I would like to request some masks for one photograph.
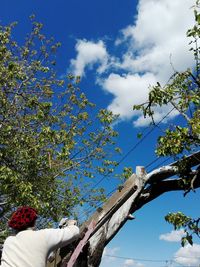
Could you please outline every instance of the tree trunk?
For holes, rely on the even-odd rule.
[[[147,203],[151,201],[166,192],[178,190],[188,190],[183,182],[183,179],[177,176],[176,178],[168,179],[172,176],[178,174],[178,167],[177,169],[178,161],[170,165],[160,168],[148,174],[142,173],[132,175],[125,183],[121,191],[117,191],[105,204],[102,208],[95,212],[87,222],[82,226],[82,230],[86,226],[93,220],[97,223],[95,229],[73,267],[99,267],[101,260],[103,251],[105,247],[112,239],[126,222],[127,220],[132,219],[130,215]],[[187,158],[187,165],[190,168],[188,175],[193,182],[192,187],[196,188],[200,187],[200,172],[198,166],[195,170],[191,171],[191,168],[200,163],[200,152],[199,152]],[[69,250],[73,251],[73,249],[67,248],[69,249],[63,248],[57,257],[57,263],[54,262],[48,265],[48,267],[67,267],[67,263],[70,257]]]

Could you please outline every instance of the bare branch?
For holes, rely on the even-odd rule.
[[[132,206],[130,213],[132,213],[139,209],[146,204],[151,201],[155,199],[161,195],[167,192],[176,191],[183,191],[188,189],[188,188],[184,183],[181,177],[177,179],[171,179],[163,181],[162,180],[152,184],[143,191]],[[193,188],[195,189],[200,187],[200,172],[198,171],[196,171],[192,173],[195,178],[195,180],[193,182]]]

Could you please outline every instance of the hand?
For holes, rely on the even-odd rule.
[[[77,221],[75,220],[68,220],[66,224],[67,224],[67,226],[73,225],[77,225]]]
[[[60,221],[58,226],[60,227],[58,228],[62,228],[66,226],[68,221],[68,218],[62,218],[61,221]]]

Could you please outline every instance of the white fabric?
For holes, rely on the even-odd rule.
[[[35,231],[31,230],[27,230],[19,232],[16,236],[11,236],[6,239],[4,244],[1,262],[1,267],[45,267],[46,265],[47,259],[50,253],[54,250],[61,247],[65,246],[73,241],[78,238],[79,234],[79,228],[74,225],[70,225],[65,228],[61,229],[46,229]]]
[[[58,228],[61,228],[67,225],[67,221],[70,220],[66,217],[67,218],[62,218],[61,221],[60,221],[58,226],[60,227]]]

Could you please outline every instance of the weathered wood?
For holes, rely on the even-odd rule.
[[[146,175],[146,179],[149,183],[157,181],[162,180],[169,178],[174,175],[177,174],[178,168],[177,169],[178,164],[179,164],[184,161],[187,165],[190,169],[191,168],[199,164],[200,164],[200,151],[186,157],[184,159],[177,161],[174,162],[167,166],[163,166],[157,169]]]
[[[129,218],[129,212],[131,205],[134,200],[140,193],[144,186],[145,180],[142,179],[134,174],[124,183],[124,184],[122,189],[114,193],[104,205],[94,213],[88,221],[81,227],[82,229],[89,224],[91,220],[95,220],[97,223],[96,229],[95,229],[90,238],[87,246],[84,253],[79,257],[74,267],[83,267],[81,266],[94,267],[99,266],[104,247],[109,241],[112,237],[122,226]],[[91,255],[88,257],[86,256]]]
[[[114,194],[111,197],[101,209],[101,211],[98,215],[98,217],[94,214],[95,215],[90,218],[89,222],[94,219],[98,220],[97,221],[97,223],[96,227],[91,236],[95,234],[104,224],[104,223],[108,221],[111,217],[124,203],[127,200],[133,195],[133,193],[137,191],[138,187],[136,183],[136,176],[134,175],[132,175],[126,182],[123,187],[122,190],[118,191]]]
[[[93,221],[92,220],[88,226],[87,232],[85,233],[84,237],[79,243],[73,252],[70,258],[70,259],[66,265],[62,267],[73,267],[77,259],[86,243],[94,230],[95,226],[95,222]]]
[[[170,181],[169,178],[177,174],[178,170],[177,166],[179,162],[175,162],[167,166],[162,167],[148,174],[143,171],[138,173],[141,175],[133,174],[125,183],[121,191],[116,191],[102,207],[95,212],[87,222],[81,227],[82,229],[93,220],[97,223],[97,226],[76,262],[73,267],[97,267],[99,266],[104,248],[117,233],[130,217],[129,214],[140,208],[146,203],[154,199],[165,192],[177,190],[184,190],[180,182],[181,178],[173,177]],[[187,157],[189,167],[193,167],[200,163],[200,152],[199,152]],[[195,182],[195,188],[200,187],[200,176],[199,171],[195,174],[198,178]],[[63,262],[63,256],[69,255],[66,250],[61,257]],[[54,267],[52,265],[47,267]],[[59,267],[60,263],[56,266]],[[141,167],[140,170],[144,170]]]
[[[93,220],[97,223],[107,214],[113,209],[117,206],[120,205],[121,200],[122,202],[130,196],[137,188],[136,189],[135,179],[136,177],[134,173],[130,178],[126,181],[121,189],[116,191],[107,201],[104,205],[95,212],[85,224],[87,225],[89,224],[91,220]]]
[[[114,193],[103,206],[96,211],[90,218],[89,220],[84,223],[81,227],[81,231],[85,229],[90,223],[91,221],[95,221],[96,223],[96,227],[95,231],[92,235],[97,235],[93,234],[98,231],[99,227],[100,229],[120,207],[124,202],[126,200],[137,190],[136,181],[135,183],[136,177],[136,175],[132,175],[124,184],[120,191],[119,190]],[[65,255],[66,256],[67,252],[67,250],[65,254],[64,252],[62,256],[61,256],[57,254],[56,257],[55,261],[51,263],[48,263],[47,267],[51,267],[58,266],[61,264],[61,260],[66,261],[66,259],[64,260]],[[81,266],[86,259],[84,261],[82,257],[79,258],[81,258],[81,262],[78,261],[78,267],[82,267]],[[98,238],[102,238],[102,236]],[[84,265],[82,266],[86,266],[88,265]]]

